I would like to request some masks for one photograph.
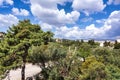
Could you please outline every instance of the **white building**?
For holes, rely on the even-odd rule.
[[[98,42],[100,43],[100,47],[103,47],[104,45],[104,41],[100,41],[102,42]]]

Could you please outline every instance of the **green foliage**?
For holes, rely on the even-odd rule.
[[[99,60],[105,63],[106,61],[108,63],[109,62],[109,58],[111,55],[111,50],[108,50],[108,48],[103,48],[105,47],[102,48],[98,48],[94,49],[93,54],[93,56],[94,54],[97,59],[98,60]]]
[[[37,58],[42,54],[42,59],[43,57],[45,61],[45,63],[49,64],[47,66],[47,67],[42,68],[42,72],[41,73],[44,77],[45,80],[119,80],[120,78],[120,68],[119,64],[120,58],[120,53],[119,49],[113,49],[106,47],[92,47],[87,43],[83,43],[78,46],[77,44],[76,46],[74,41],[72,44],[69,44],[69,47],[63,44],[51,43],[48,45],[44,45],[38,46],[35,50],[33,49],[30,50],[34,52],[32,52],[32,57],[35,58],[38,64],[42,62],[38,60],[41,59],[41,58]],[[35,57],[33,57],[36,53],[38,55]],[[85,60],[83,61],[80,59],[84,58]],[[35,60],[33,59],[32,59],[33,61]],[[46,67],[46,64],[45,65]]]
[[[96,44],[95,43],[93,39],[92,40],[88,40],[88,44],[92,45]]]
[[[105,41],[104,44],[105,47],[99,47],[97,43],[93,40],[89,40],[88,42],[84,42],[83,40],[79,41],[80,40],[73,40],[63,39],[61,43],[57,43],[53,42],[53,38],[52,38],[54,34],[49,31],[45,32],[41,30],[40,26],[38,25],[31,24],[29,20],[25,20],[23,21],[19,21],[19,24],[11,26],[2,40],[0,40],[0,78],[5,76],[3,74],[8,70],[15,69],[19,67],[22,67],[23,73],[25,68],[25,63],[31,63],[39,65],[42,69],[39,74],[42,75],[41,79],[37,73],[37,75],[36,80],[119,80],[120,78],[120,43],[116,42],[115,41],[114,49],[110,48],[111,44],[110,42]]]
[[[49,69],[51,69],[49,73],[49,79],[47,80],[52,80],[51,77],[55,77],[54,78],[53,80],[57,80],[55,79],[62,80],[69,80],[78,79],[78,77],[80,73],[79,67],[81,62],[79,59],[80,58],[76,56],[76,53],[72,52],[68,52],[65,58],[60,59],[57,61],[58,62],[54,64],[52,68]]]
[[[102,63],[96,60],[97,59],[93,56],[90,57],[89,56],[83,64],[82,63],[81,69],[82,75],[80,76],[81,80],[101,80],[106,79],[106,74],[107,76],[105,69],[105,65]]]
[[[115,45],[114,43],[114,49],[120,49],[120,43],[116,43]]]
[[[103,44],[104,44],[104,47],[106,47],[110,46],[110,42],[105,41]]]
[[[50,32],[43,32],[40,27],[39,25],[35,25],[30,23],[30,20],[25,20],[21,21],[18,21],[20,22],[16,25],[12,25],[14,26],[10,27],[5,36],[3,41],[1,41],[0,46],[0,58],[1,56],[0,60],[1,70],[3,66],[5,70],[3,71],[8,70],[9,70],[15,67],[23,65],[23,67],[21,68],[26,69],[24,68],[25,66],[26,61],[27,63],[27,58],[29,53],[28,52],[29,49],[32,45],[37,46],[41,45],[43,41],[44,42],[45,41],[44,37],[50,38],[54,35]],[[48,40],[47,43],[49,42]]]
[[[116,66],[120,68],[120,62],[119,64],[120,60],[120,49],[115,49],[112,51],[112,55],[110,59],[112,65],[113,64]]]
[[[89,44],[85,43],[84,43],[79,47],[79,51],[77,55],[83,58],[85,62],[85,58],[89,56],[90,54],[91,56],[91,46]]]
[[[108,65],[106,66],[107,76],[107,80],[119,80],[120,78],[120,68],[117,67],[113,65]]]

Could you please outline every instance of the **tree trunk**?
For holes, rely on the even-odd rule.
[[[41,64],[41,68],[44,69],[45,67],[45,62],[43,58],[41,58],[42,60]]]
[[[26,61],[28,54],[29,44],[25,44],[24,46],[25,48],[24,52],[25,51],[23,55],[22,56],[23,63],[21,73],[21,80],[25,80],[25,69]]]
[[[28,48],[26,46],[25,52],[22,57],[23,63],[21,73],[21,80],[25,80],[25,71],[26,59],[28,55]]]
[[[25,80],[25,62],[23,62],[21,73],[21,80]]]

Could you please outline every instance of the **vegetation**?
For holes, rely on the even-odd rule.
[[[84,40],[78,41],[80,40],[70,40],[64,39],[60,42],[56,42],[52,39],[53,35],[53,33],[49,31],[45,32],[41,30],[40,26],[32,24],[31,24],[29,20],[23,20],[25,21],[20,21],[16,26],[14,25],[11,27],[9,29],[2,40],[0,42],[0,77],[2,78],[5,76],[6,72],[12,69],[22,68],[21,74],[21,80],[25,80],[25,64],[28,63],[32,63],[40,66],[41,70],[38,74],[35,75],[35,80],[119,80],[120,78],[120,44],[116,40],[114,46],[115,47],[111,46],[110,42],[105,41],[104,43],[104,47],[99,47],[99,44],[93,40],[88,40],[90,41],[86,42]]]
[[[0,70],[1,72],[5,72],[7,70],[11,70],[9,69],[20,67],[22,68],[21,75],[21,80],[25,80],[25,65],[27,61],[27,59],[29,52],[28,52],[32,45],[33,46],[38,46],[42,44],[43,41],[44,44],[48,44],[49,39],[54,35],[50,33],[52,32],[44,32],[41,30],[39,25],[35,25],[31,24],[29,20],[25,20],[23,21],[19,21],[18,25],[14,25],[11,27],[9,29],[6,34],[4,39],[3,40],[0,44],[0,58],[1,56],[0,61],[1,66]]]

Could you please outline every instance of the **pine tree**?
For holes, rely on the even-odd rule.
[[[3,66],[0,68],[4,68],[2,70],[4,71],[17,67],[21,66],[22,70],[21,71],[21,80],[25,80],[25,65],[27,61],[27,58],[29,53],[28,51],[32,45],[37,46],[42,45],[40,44],[46,40],[44,40],[44,36],[45,34],[47,39],[48,38],[50,38],[54,35],[48,36],[46,35],[47,33],[48,32],[43,32],[40,27],[39,25],[35,25],[30,23],[30,20],[24,20],[22,21],[18,21],[20,22],[16,25],[12,25],[14,26],[10,27],[6,34],[5,38],[4,39],[0,44],[0,58],[1,56],[0,60],[0,64]]]

